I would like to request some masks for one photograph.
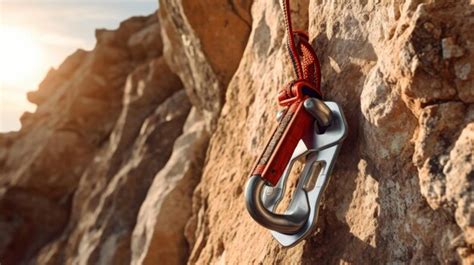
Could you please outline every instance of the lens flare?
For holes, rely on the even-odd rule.
[[[31,33],[21,29],[1,26],[0,27],[0,80],[2,87],[15,85],[15,87],[24,86],[28,86],[27,88],[23,87],[21,89],[35,89],[29,86],[31,86],[38,82],[42,74],[41,67],[44,62],[43,59],[43,51]]]

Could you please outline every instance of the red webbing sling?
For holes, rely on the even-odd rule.
[[[300,139],[307,135],[308,130],[313,130],[314,119],[304,108],[303,104],[304,100],[310,97],[322,98],[322,94],[320,88],[320,67],[318,59],[309,41],[308,35],[301,31],[293,31],[292,27],[289,0],[283,0],[283,7],[288,40],[287,44],[290,56],[297,79],[289,83],[279,92],[278,99],[279,104],[286,108],[270,140],[267,144],[254,169],[251,175],[258,175],[273,186],[277,184],[285,169]]]

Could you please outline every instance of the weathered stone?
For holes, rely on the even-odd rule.
[[[39,106],[35,113],[24,115],[22,131],[0,137],[0,263],[5,264],[181,264],[185,262],[192,264],[287,264],[472,264],[474,260],[473,211],[473,136],[474,108],[473,71],[469,70],[474,58],[473,1],[291,1],[295,28],[307,29],[321,63],[324,99],[340,103],[346,116],[349,130],[324,196],[315,233],[294,248],[286,249],[278,245],[267,230],[256,224],[245,210],[243,192],[246,178],[276,123],[277,91],[294,77],[287,51],[281,7],[278,1],[255,0],[249,15],[250,1],[192,1],[164,0],[160,2],[159,24],[154,16],[128,19],[116,30],[98,30],[96,48],[90,52],[76,52],[59,69],[50,71],[38,91],[29,95]],[[291,187],[283,201],[290,201]],[[163,51],[157,31],[162,33]]]
[[[42,263],[54,263],[119,264],[129,264],[131,259],[130,244],[132,230],[135,224],[139,208],[144,199],[155,174],[164,166],[170,155],[174,141],[180,134],[185,119],[189,110],[189,103],[183,90],[172,95],[162,103],[149,115],[141,117],[131,109],[123,111],[127,114],[143,121],[136,123],[118,123],[114,133],[108,145],[96,155],[93,162],[84,175],[73,199],[72,211],[68,226],[60,239],[45,247],[39,255],[37,262]],[[82,253],[78,256],[70,255],[72,253]],[[150,99],[144,95],[143,100]],[[130,130],[136,131],[131,134]]]
[[[419,169],[419,173],[421,193],[426,197],[427,201],[432,208],[436,209],[447,203],[446,194],[446,176],[443,169],[445,168],[449,160],[449,151],[452,147],[459,132],[459,128],[461,128],[467,123],[472,121],[474,117],[472,110],[467,109],[462,103],[457,103],[453,102],[439,105],[434,105],[423,109],[420,116],[420,130],[416,140],[414,156],[414,162]],[[455,165],[457,167],[462,165]]]
[[[48,198],[40,194],[27,189],[14,187],[0,189],[0,212],[2,213],[0,217],[0,253],[2,253],[1,260],[2,264],[18,264],[22,259],[25,260],[32,258],[41,247],[58,236],[67,223],[68,210],[64,205],[60,205],[55,201]]]
[[[200,172],[205,153],[205,149],[209,137],[206,130],[205,122],[195,109],[190,114],[184,126],[183,133],[175,142],[172,155],[162,170],[155,176],[146,198],[141,207],[133,234],[132,243],[132,259],[131,264],[181,264],[185,263],[189,254],[187,245],[184,235],[184,227],[191,214],[191,198],[195,187],[199,181]]]
[[[449,203],[453,205],[455,210],[455,216],[457,224],[463,229],[466,241],[470,244],[474,244],[474,192],[472,192],[474,189],[474,123],[470,122],[463,130],[450,153],[449,160],[444,168],[443,172],[446,176],[446,196]]]
[[[164,55],[173,71],[179,75],[193,104],[202,112],[210,127],[214,127],[218,115],[222,107],[227,86],[240,61],[250,29],[250,20],[249,11],[251,2],[247,0],[242,0],[202,2],[190,0],[181,1],[173,0],[161,0],[159,6],[159,15],[162,26],[162,34],[164,46]]]
[[[20,132],[4,137],[0,154],[0,187],[5,195],[0,198],[0,221],[5,228],[0,237],[7,239],[1,243],[0,255],[2,264],[21,264],[34,257],[36,251],[62,232],[68,221],[72,198],[80,184],[83,173],[90,164],[95,154],[108,138],[122,110],[122,100],[127,76],[132,70],[127,46],[122,44],[134,33],[157,22],[145,17],[131,19],[125,22],[116,30],[107,31],[100,41],[96,48],[90,52],[79,50],[65,60],[57,70],[51,70],[36,92],[29,93],[29,99],[38,105],[36,112],[22,117],[23,128]],[[147,76],[140,76],[141,80],[136,80],[136,90],[128,92],[128,97],[135,97],[126,101],[127,108],[146,116],[160,103],[182,86],[177,76],[172,74],[163,59],[139,62],[146,70]],[[132,103],[140,96],[145,99],[140,104],[151,105],[151,110],[147,112]],[[57,220],[47,221],[34,215],[49,212],[55,216],[60,215]],[[19,189],[23,194],[21,198],[32,198],[21,200],[12,200],[10,194],[16,194]],[[31,240],[25,240],[24,231],[31,231]],[[183,104],[185,113],[189,107],[186,99]],[[51,227],[39,229],[38,225]],[[159,78],[162,74],[166,78]],[[141,127],[141,121],[137,126]]]
[[[67,78],[70,78],[76,71],[84,61],[89,53],[83,50],[79,49],[71,55],[67,57],[58,69],[50,69],[48,73],[39,86],[37,91],[28,92],[27,97],[29,101],[35,104],[39,105],[49,98],[49,96],[54,93],[58,86],[65,82]]]
[[[421,4],[415,1],[401,1],[393,3],[351,2],[330,3],[309,1],[309,33],[322,63],[323,87],[326,98],[341,103],[349,124],[349,134],[344,144],[331,180],[326,192],[318,223],[319,230],[304,243],[292,249],[282,249],[271,238],[270,234],[252,221],[244,207],[242,191],[245,179],[275,122],[276,94],[279,88],[290,79],[291,69],[280,67],[287,59],[281,21],[276,20],[281,16],[278,4],[265,1],[255,1],[252,8],[252,31],[239,67],[228,88],[224,107],[219,118],[217,129],[212,137],[206,165],[193,202],[193,212],[187,233],[192,250],[189,262],[198,264],[219,263],[335,263],[346,262],[358,264],[375,263],[451,263],[472,261],[472,247],[458,235],[466,235],[453,220],[448,204],[439,203],[436,211],[428,206],[427,199],[433,207],[432,199],[423,189],[437,185],[437,178],[424,179],[428,174],[422,169],[427,161],[435,161],[448,154],[471,115],[466,105],[457,101],[457,90],[454,86],[453,65],[444,64],[441,55],[441,39],[448,35],[465,36],[468,30],[463,24],[469,15],[467,3]],[[443,21],[451,20],[451,31],[441,31]],[[465,185],[462,192],[473,193]],[[459,43],[468,40],[460,36]],[[464,14],[453,19],[453,14]],[[251,247],[240,242],[251,242]]]
[[[455,58],[463,56],[464,52],[462,48],[457,45],[453,37],[443,38],[442,40],[443,58],[446,59]]]
[[[50,262],[48,257],[52,251],[58,251],[62,259],[67,259],[67,253],[85,245],[100,252],[101,259],[120,259],[117,252],[121,243],[128,245],[130,235],[135,219],[135,214],[138,210],[138,206],[129,206],[129,209],[120,209],[109,208],[111,204],[140,204],[150,184],[152,175],[163,166],[173,143],[173,134],[179,134],[185,116],[189,109],[189,103],[183,92],[168,98],[182,88],[181,82],[169,69],[163,58],[157,58],[136,68],[127,79],[123,102],[124,106],[106,146],[100,150],[82,177],[82,183],[77,189],[73,202],[73,212],[66,235],[73,239],[67,242],[59,241],[44,249],[39,259],[43,262]],[[106,222],[102,226],[105,230],[101,232],[104,239],[112,226],[117,226],[116,219],[106,220],[100,219],[105,213],[122,217],[120,228],[113,228],[123,230],[122,236],[116,237],[110,236],[94,246],[86,238],[82,239],[74,235],[85,233],[86,227],[82,222],[83,218],[94,219],[98,222]],[[127,192],[127,202],[120,202],[115,200],[116,196]],[[122,262],[129,260],[129,254],[121,250]],[[160,159],[150,155],[155,152],[159,153]],[[97,205],[95,200],[104,200],[103,204]],[[97,257],[87,257],[92,262],[96,261]],[[110,194],[102,195],[107,188]],[[141,183],[135,183],[139,175]],[[127,188],[133,189],[137,192],[126,191]],[[59,249],[54,244],[62,244]],[[94,215],[98,210],[102,214]],[[91,239],[96,234],[91,233]]]
[[[150,25],[131,35],[129,39],[127,44],[132,55],[135,60],[142,60],[146,58],[151,58],[161,56],[163,50],[163,46],[160,33],[161,33],[161,28],[160,23],[156,22],[157,18],[155,15],[154,18],[155,21],[148,22],[155,22],[150,24]]]
[[[456,76],[460,79],[463,80],[467,80],[469,75],[471,72],[471,64],[469,63],[464,63],[466,64],[460,63],[454,66]]]

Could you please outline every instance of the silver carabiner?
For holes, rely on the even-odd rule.
[[[275,187],[268,186],[260,177],[253,176],[248,180],[245,193],[247,209],[254,220],[263,226],[271,230],[273,237],[282,245],[288,247],[296,244],[310,234],[315,227],[320,202],[325,188],[327,184],[339,150],[342,142],[346,136],[347,130],[346,122],[342,110],[336,102],[325,102],[326,110],[318,99],[311,98],[306,100],[304,105],[307,111],[314,116],[319,126],[313,126],[317,128],[326,127],[324,133],[316,129],[313,133],[313,140],[310,147],[303,141],[299,142],[283,175]],[[294,164],[298,160],[303,161],[305,165],[299,177],[298,185],[288,208],[284,214],[276,214],[274,211],[282,199],[290,172]],[[314,180],[318,162],[324,164],[313,186],[311,184]]]

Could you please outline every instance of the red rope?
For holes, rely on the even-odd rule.
[[[288,48],[290,53],[290,57],[292,58],[294,68],[297,75],[298,79],[301,79],[303,76],[303,71],[301,65],[301,63],[295,43],[294,35],[292,27],[291,16],[291,12],[290,7],[289,0],[284,0],[283,7],[285,22],[288,38]]]
[[[321,77],[320,66],[318,58],[314,50],[309,42],[309,38],[306,32],[300,31],[293,31],[291,19],[291,13],[289,0],[283,0],[283,10],[288,39],[287,45],[288,47],[289,53],[297,78],[296,82],[303,80],[310,83],[312,87],[309,88],[313,89],[322,98],[321,87],[320,89]],[[283,94],[290,96],[292,95],[291,88],[295,82],[291,82],[286,88],[287,91]],[[281,93],[279,98],[283,97]]]
[[[297,80],[292,81],[285,86],[280,92],[278,96],[278,101],[280,105],[286,107],[278,126],[274,131],[262,154],[258,160],[252,174],[253,175],[259,176],[272,185],[276,185],[283,174],[299,141],[305,137],[314,125],[314,118],[304,109],[304,102],[308,97],[322,98],[320,87],[320,68],[318,59],[311,45],[307,34],[300,31],[293,31],[291,21],[289,0],[284,0],[283,5],[284,15],[288,37],[288,50],[297,76]]]

